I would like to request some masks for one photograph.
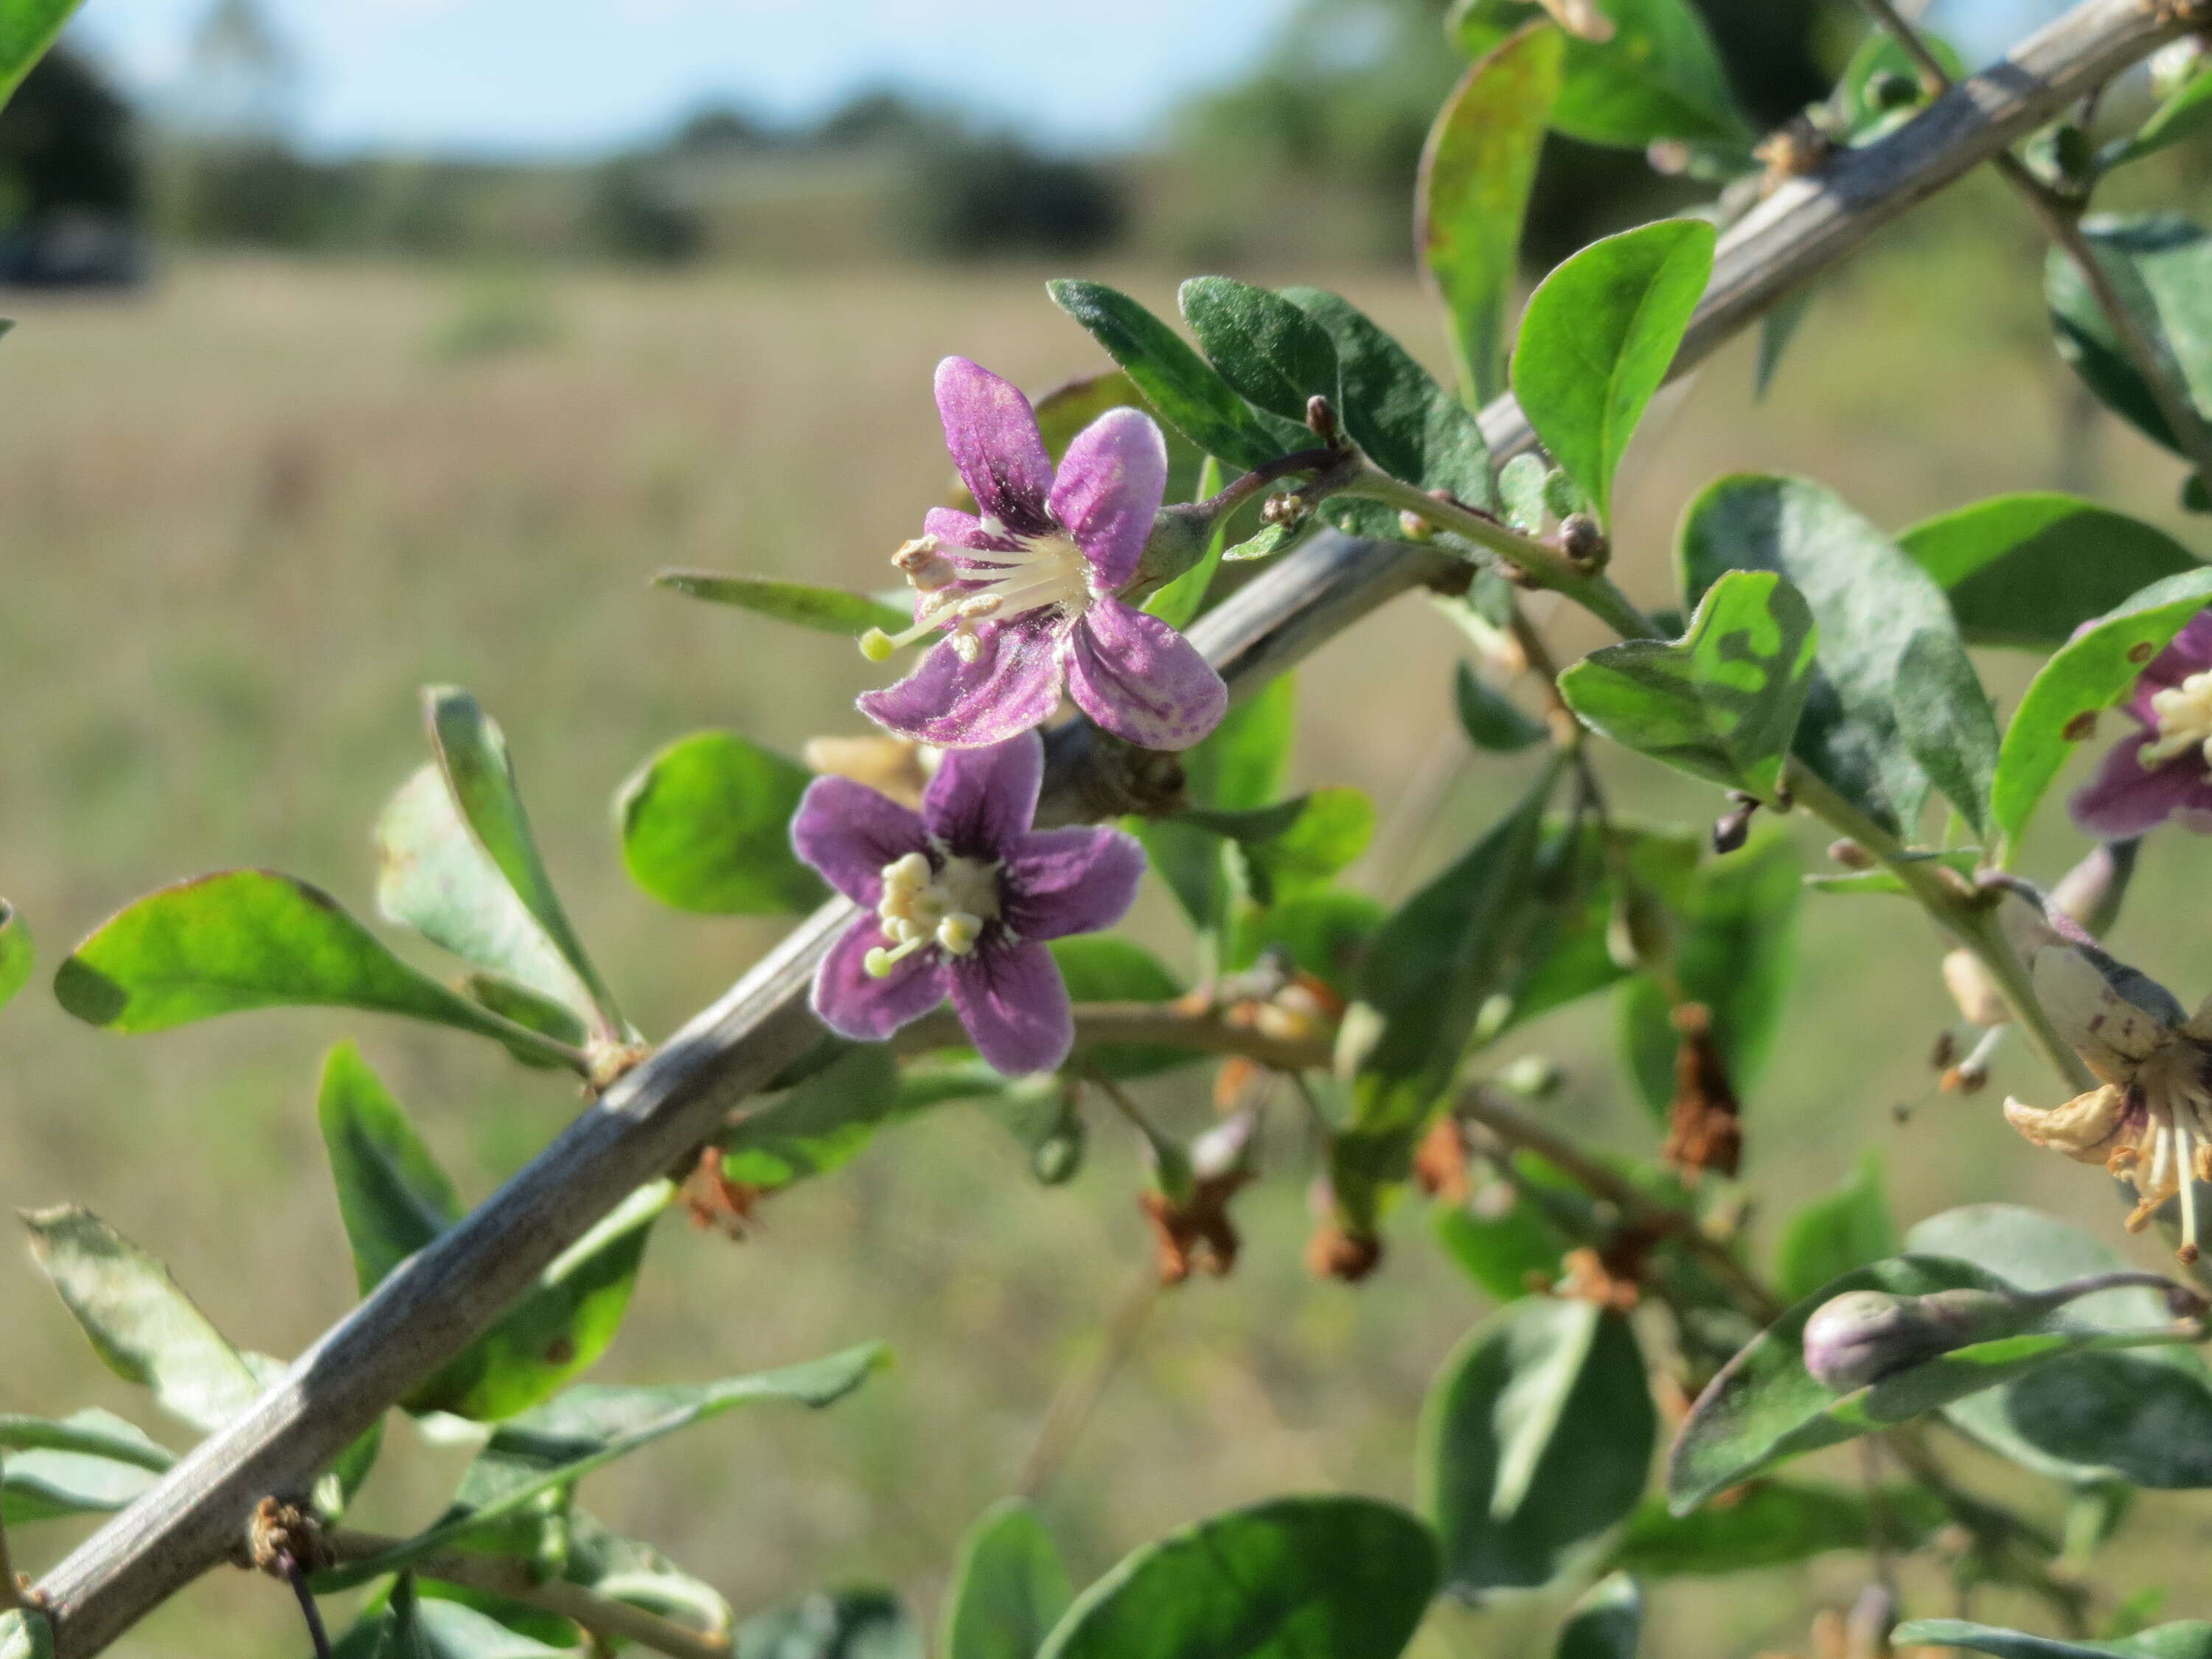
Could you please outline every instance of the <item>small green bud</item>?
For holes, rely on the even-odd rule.
[[[1922,100],[1925,94],[1915,77],[1893,70],[1881,70],[1870,76],[1865,87],[1864,100],[1869,109],[1887,112],[1910,107]]]

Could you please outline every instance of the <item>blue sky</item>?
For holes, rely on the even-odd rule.
[[[970,109],[1057,147],[1139,140],[1181,93],[1233,76],[1252,61],[1295,0],[263,0],[267,13],[295,48],[307,73],[300,102],[304,136],[319,149],[344,149],[369,145],[501,152],[589,152],[663,129],[678,112],[720,97],[778,118],[814,115],[855,92],[890,84]],[[186,42],[210,0],[89,0],[75,28],[140,91],[174,83]]]
[[[1141,143],[1181,94],[1231,78],[1252,63],[1297,0],[262,0],[306,71],[299,100],[301,136],[321,150],[380,147],[500,154],[589,153],[664,131],[679,112],[715,100],[730,100],[775,119],[817,115],[854,93],[888,85],[957,106],[1054,149]],[[156,92],[178,82],[189,35],[211,0],[88,0],[76,27],[139,92]],[[2034,15],[2057,10],[2063,0],[1938,0],[1937,13],[1978,58]]]

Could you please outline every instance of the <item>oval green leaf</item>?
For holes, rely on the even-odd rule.
[[[1052,300],[1087,331],[1126,372],[1159,415],[1204,451],[1239,469],[1251,469],[1312,444],[1312,434],[1294,422],[1254,408],[1170,326],[1128,296],[1098,283],[1065,278],[1047,284]]]
[[[1640,227],[1592,243],[1554,270],[1533,294],[1523,315],[1511,366],[1512,389],[1546,449],[1590,498],[1600,519],[1609,522],[1614,472],[1653,394],[1663,382],[1711,272],[1717,232],[1704,221],[1671,220]]]
[[[1225,1514],[1173,1534],[1133,1553],[1082,1595],[1040,1650],[1036,1659],[1297,1659],[1323,1653],[1334,1659],[1395,1659],[1410,1641],[1437,1585],[1435,1542],[1419,1520],[1392,1505],[1352,1496],[1284,1498]]]
[[[1565,81],[1551,122],[1559,131],[1587,143],[1640,149],[1657,138],[1742,149],[1752,131],[1735,103],[1725,70],[1696,7],[1684,0],[1597,0],[1598,8],[1615,26],[1612,38],[1602,42],[1571,38],[1567,41]],[[1528,8],[1514,0],[1458,0],[1446,25],[1469,55],[1486,53],[1528,20]]]
[[[1471,1601],[1500,1589],[1547,1585],[1587,1557],[1604,1534],[1632,1513],[1648,1483],[1658,1425],[1641,1352],[1626,1318],[1587,1302],[1533,1297],[1513,1303],[1477,1328],[1444,1364],[1424,1404],[1419,1467],[1421,1506],[1437,1530],[1443,1556],[1446,1589]]]
[[[1335,350],[1328,335],[1293,303],[1271,292],[1226,276],[1192,277],[1181,285],[1178,298],[1182,312],[1212,365],[1242,397],[1261,409],[1304,424],[1310,397],[1321,394],[1337,405],[1343,401]]]
[[[1559,691],[1579,718],[1614,741],[1692,775],[1778,805],[1781,775],[1811,688],[1818,641],[1812,613],[1796,589],[1769,570],[1726,572],[1706,590],[1680,641],[1635,641],[1599,649],[1560,676]]]
[[[802,766],[731,732],[708,731],[679,738],[649,758],[620,789],[615,804],[625,865],[634,880],[651,896],[678,908],[708,915],[774,915],[803,911],[819,902],[828,890],[791,849],[789,823],[813,775]]]
[[[516,1042],[543,1046],[543,1041],[404,964],[323,890],[276,872],[247,869],[202,877],[149,894],[116,915],[83,941],[56,973],[55,994],[65,1009],[87,1023],[130,1033],[151,1032],[230,1012],[283,1006],[347,1006],[410,1017]]]
[[[2200,562],[2172,537],[2143,521],[2073,496],[2047,491],[1995,497],[1916,525],[1899,536],[1899,546],[1943,587],[1967,643],[2053,650],[2065,644],[2080,624],[2118,605],[2139,590],[2164,577],[2202,568]]]
[[[2137,325],[2166,356],[2177,382],[2194,401],[2201,421],[2212,415],[2212,235],[2179,215],[2158,213],[2141,216],[2094,216],[2081,222],[2081,234]],[[2154,396],[2072,259],[2056,247],[2047,256],[2045,292],[2059,351],[2100,399],[2154,441],[2179,453],[2185,453]]]
[[[2125,698],[2144,667],[2212,598],[2212,569],[2198,569],[2155,581],[2100,617],[2046,661],[2025,694],[2004,736],[1992,788],[1991,813],[1997,830],[2016,844],[2050,785],[2075,746],[2087,736],[2098,714]]]
[[[364,1297],[400,1264],[458,1221],[465,1212],[458,1194],[398,1102],[390,1095],[353,1042],[335,1046],[326,1059],[318,1096],[318,1115],[355,1264],[359,1291]]]
[[[1072,1596],[1068,1577],[1056,1547],[1028,1499],[1010,1498],[988,1510],[964,1539],[946,1599],[940,1650],[945,1659],[1033,1659],[1050,1631],[1066,1612]]]
[[[1519,269],[1519,252],[1530,191],[1551,116],[1563,86],[1567,37],[1540,17],[1503,39],[1470,67],[1442,108],[1427,137],[1415,188],[1415,242],[1430,282],[1444,306],[1465,403],[1479,408],[1506,391],[1507,315]]]

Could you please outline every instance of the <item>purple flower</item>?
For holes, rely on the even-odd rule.
[[[1146,859],[1134,838],[1112,829],[1032,830],[1043,769],[1042,741],[1031,731],[1000,744],[949,753],[925,792],[919,814],[845,777],[819,777],[809,787],[791,825],[797,854],[866,912],[830,950],[815,977],[811,1006],[827,1025],[846,1037],[878,1042],[951,996],[960,1021],[988,1063],[1009,1076],[1057,1067],[1069,1054],[1073,1035],[1070,1000],[1058,966],[1042,941],[1111,927],[1132,904]]]
[[[2109,750],[2097,775],[2071,797],[2070,812],[2080,829],[2110,841],[2140,836],[2173,817],[2199,832],[2212,832],[2212,611],[2194,617],[2145,669],[2124,708],[2140,727]]]
[[[1143,748],[1182,750],[1207,736],[1226,711],[1222,679],[1180,633],[1116,597],[1133,579],[1164,494],[1168,464],[1164,440],[1150,417],[1127,407],[1107,411],[1072,441],[1055,478],[1030,401],[1012,385],[963,357],[946,357],[938,367],[934,388],[949,449],[982,515],[932,509],[921,537],[905,544],[892,561],[917,592],[915,626],[896,637],[872,631],[862,647],[873,660],[939,628],[947,631],[904,681],[859,698],[860,709],[890,732],[944,748],[974,748],[1003,741],[1045,720],[1058,709],[1064,689],[1100,727]]]

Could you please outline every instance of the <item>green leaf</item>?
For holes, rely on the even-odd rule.
[[[927,1659],[927,1644],[921,1631],[892,1591],[870,1587],[847,1587],[811,1595],[804,1600],[749,1619],[736,1634],[732,1659]]]
[[[1818,775],[1887,827],[1903,833],[1917,818],[1927,793],[1928,778],[1905,741],[1897,706],[1902,661],[1917,635],[1932,632],[1945,643],[1922,648],[1932,653],[1960,648],[1950,611],[1936,583],[1874,526],[1825,488],[1807,479],[1737,474],[1717,481],[1692,504],[1682,523],[1678,551],[1686,595],[1694,601],[1731,569],[1774,569],[1797,587],[1818,627],[1817,672],[1795,744],[1795,753]]]
[[[1686,0],[1598,0],[1598,7],[1616,26],[1612,39],[1600,43],[1571,37],[1566,46],[1565,82],[1551,120],[1555,130],[1586,143],[1639,149],[1660,138],[1741,148],[1749,141],[1750,127],[1735,106],[1724,68],[1696,9]],[[1528,17],[1528,8],[1512,0],[1458,0],[1446,27],[1471,57],[1487,52]]]
[[[1879,1154],[1863,1153],[1850,1177],[1827,1194],[1806,1205],[1792,1218],[1778,1246],[1773,1276],[1777,1293],[1794,1303],[1849,1273],[1896,1254],[1896,1231],[1883,1192]],[[1932,1249],[1931,1254],[1955,1254]]]
[[[61,1420],[0,1415],[0,1447],[7,1454],[0,1462],[0,1523],[11,1526],[89,1513],[111,1513],[132,1502],[174,1462],[174,1455],[125,1420],[100,1409],[87,1409]]]
[[[1990,792],[1996,767],[2000,741],[1994,709],[1955,632],[1927,629],[1911,636],[1899,662],[1896,703],[1900,734],[1906,748],[1932,782],[1979,838],[1987,835]]]
[[[611,1342],[626,1313],[652,1227],[676,1197],[674,1184],[663,1180],[641,1187],[545,1268],[530,1289],[487,1331],[431,1376],[402,1402],[412,1413],[442,1412],[476,1421],[501,1421],[533,1409],[597,1362]]]
[[[1311,445],[1313,435],[1300,424],[1255,409],[1167,325],[1128,296],[1101,283],[1064,278],[1047,284],[1052,299],[1089,332],[1126,372],[1159,415],[1206,453],[1245,471]]]
[[[365,1297],[398,1266],[458,1221],[465,1212],[458,1194],[395,1101],[349,1040],[333,1048],[327,1057],[319,1092],[318,1113],[362,1295]]]
[[[1218,521],[1202,554],[1191,568],[1163,585],[1146,599],[1141,609],[1179,630],[1185,629],[1202,610],[1225,553],[1231,514]],[[1224,481],[1220,463],[1210,455],[1204,459],[1193,500],[1206,500],[1218,493]],[[1262,532],[1283,531],[1284,526],[1264,526]]]
[[[571,1008],[547,999],[505,976],[480,970],[465,974],[459,983],[465,994],[494,1014],[534,1032],[566,1049],[582,1049],[592,1036],[580,1017]],[[522,1063],[541,1069],[563,1069],[566,1063],[531,1048],[512,1050]]]
[[[1032,1659],[1071,1601],[1067,1573],[1054,1542],[1028,1499],[1006,1498],[987,1511],[965,1537],[946,1598],[939,1650],[944,1659]]]
[[[1767,396],[1786,354],[1809,309],[1814,294],[1809,287],[1789,294],[1764,314],[1759,320],[1753,379],[1753,402],[1763,402]]]
[[[1437,1209],[1432,1225],[1439,1246],[1486,1294],[1499,1303],[1512,1303],[1529,1293],[1532,1278],[1557,1279],[1569,1243],[1542,1207],[1516,1181],[1510,1188],[1510,1206],[1497,1211],[1454,1204]]]
[[[0,105],[4,105],[26,76],[53,43],[82,0],[6,0],[0,3]]]
[[[9,1001],[27,984],[34,968],[35,952],[30,929],[17,910],[4,899],[0,899],[0,1006]]]
[[[596,1470],[672,1433],[745,1405],[780,1400],[820,1409],[846,1396],[888,1361],[880,1344],[871,1344],[780,1370],[705,1384],[647,1387],[578,1386],[497,1428],[464,1474],[452,1508],[434,1526],[379,1557],[341,1565],[314,1580],[319,1593],[328,1593],[368,1582],[517,1515],[549,1491],[569,1488]]]
[[[1817,641],[1812,614],[1795,588],[1771,572],[1747,570],[1727,572],[1705,592],[1681,641],[1633,641],[1597,650],[1560,676],[1559,691],[1577,716],[1608,738],[1684,771],[1778,805],[1781,774],[1812,684]]]
[[[1648,1483],[1657,1422],[1641,1353],[1626,1318],[1584,1301],[1531,1297],[1511,1304],[1477,1327],[1444,1363],[1423,1405],[1419,1462],[1421,1504],[1440,1536],[1448,1589],[1471,1601],[1500,1589],[1547,1585],[1593,1554],[1599,1538],[1631,1513]]]
[[[2015,844],[2049,787],[2076,745],[2090,736],[2096,715],[2125,698],[2148,663],[2212,599],[2212,569],[2199,569],[2157,580],[2099,618],[2044,663],[2021,702],[2003,738],[1991,795],[1991,815],[1997,828]]]
[[[89,1212],[74,1206],[25,1214],[38,1262],[109,1369],[126,1381],[149,1388],[163,1408],[204,1432],[212,1432],[252,1402],[261,1391],[255,1372],[189,1299],[164,1267]]]
[[[768,1192],[841,1167],[864,1147],[880,1127],[914,1107],[902,1097],[896,1060],[881,1044],[851,1044],[834,1063],[781,1095],[748,1109],[722,1137],[726,1178]]]
[[[1462,729],[1477,748],[1500,753],[1518,752],[1545,738],[1548,728],[1480,678],[1464,659],[1455,666],[1455,704]]]
[[[1233,708],[1209,738],[1183,754],[1187,799],[1193,807],[1237,811],[1257,808],[1281,798],[1296,726],[1296,677],[1279,676],[1255,696]],[[1218,933],[1229,919],[1230,896],[1225,851],[1215,834],[1169,818],[1141,821],[1133,826],[1157,871],[1198,930]]]
[[[464,1601],[431,1594],[427,1586],[419,1596],[410,1585],[405,1594],[395,1593],[386,1604],[368,1610],[334,1649],[334,1659],[568,1659],[562,1650]]]
[[[1267,908],[1255,919],[1241,938],[1254,957],[1270,948],[1282,951],[1297,969],[1311,975],[1348,1000],[1354,992],[1360,968],[1387,917],[1382,905],[1365,895],[1339,889],[1309,893]]]
[[[1176,821],[1218,835],[1235,845],[1242,856],[1249,889],[1255,902],[1265,907],[1326,887],[1331,879],[1364,854],[1376,828],[1374,802],[1364,792],[1346,786],[1320,788],[1272,806],[1234,811],[1192,808],[1176,816]]]
[[[247,869],[203,877],[155,891],[126,907],[82,942],[57,973],[54,992],[66,1010],[88,1023],[131,1033],[155,1031],[228,1012],[283,1006],[344,1006],[442,1024],[512,1043],[535,1038],[404,963],[321,890],[276,872]]]
[[[2212,1659],[2212,1622],[2184,1621],[2163,1625],[2114,1641],[2069,1641],[2036,1636],[1960,1620],[1925,1619],[1904,1621],[1891,1634],[1899,1645],[1915,1644],[1960,1648],[1996,1656],[1996,1659]]]
[[[1623,884],[1632,883],[1641,904],[1656,903],[1675,911],[1686,911],[1694,899],[1705,903],[1698,870],[1703,839],[1684,831],[1615,823],[1608,825],[1570,821],[1552,837],[1556,844],[1546,857],[1565,869],[1559,879],[1560,902],[1547,908],[1543,931],[1527,952],[1534,971],[1526,973],[1514,989],[1511,1017],[1501,1031],[1629,977],[1633,967],[1616,959],[1614,930],[1628,902]],[[1664,1062],[1671,1076],[1672,1039]],[[1717,893],[1712,907],[1718,920]]]
[[[51,1626],[46,1617],[33,1608],[16,1607],[0,1613],[0,1659],[52,1659],[53,1647]]]
[[[2082,1486],[2117,1479],[2155,1490],[2196,1489],[2212,1486],[2212,1370],[2197,1348],[2174,1346],[2082,1354],[2051,1362],[2014,1382],[1953,1402],[1944,1411],[1954,1425],[2002,1455],[2049,1478]],[[1965,1260],[2030,1291],[2130,1265],[2101,1241],[2053,1218],[2011,1204],[1984,1204],[1948,1211],[1917,1224],[1905,1237],[1908,1250]],[[2110,1327],[2150,1327],[2167,1317],[2161,1297],[2146,1288],[2101,1293],[2070,1304],[2069,1319]]]
[[[1560,1633],[1555,1650],[1555,1659],[1634,1659],[1643,1621],[1643,1598],[1635,1580],[1625,1572],[1616,1572],[1596,1584],[1577,1602]]]
[[[1036,1659],[1395,1659],[1410,1641],[1437,1585],[1435,1543],[1419,1521],[1393,1505],[1358,1497],[1285,1498],[1216,1516],[1141,1547],[1082,1594],[1040,1650]]]
[[[1559,30],[1538,18],[1503,40],[1473,64],[1447,100],[1428,135],[1416,186],[1414,239],[1428,276],[1444,306],[1465,403],[1479,408],[1506,391],[1507,315],[1518,272],[1518,255],[1529,197],[1549,120],[1564,85],[1567,39]]]
[[[820,632],[857,636],[873,628],[893,633],[902,631],[911,624],[912,616],[901,608],[852,591],[761,577],[736,576],[697,570],[672,569],[661,571],[653,578],[656,586],[702,599],[732,605]]]
[[[387,920],[412,927],[434,943],[580,1018],[595,1019],[593,994],[516,894],[459,814],[444,775],[434,763],[417,770],[388,803],[377,824],[379,908]]]
[[[1167,1003],[1182,994],[1183,988],[1157,957],[1133,941],[1111,934],[1088,934],[1051,940],[1048,947],[1059,965],[1073,1002]],[[1160,1073],[1206,1058],[1194,1051],[1169,1045],[1105,1044],[1082,1050],[1082,1064],[1117,1079],[1127,1080]]]
[[[422,693],[426,720],[435,759],[462,826],[530,919],[560,969],[544,982],[501,957],[479,957],[479,964],[511,976],[559,1002],[571,1000],[560,988],[564,984],[580,987],[583,1011],[610,1036],[630,1034],[605,982],[592,963],[562,907],[531,830],[503,733],[471,695],[454,686],[432,686]],[[534,964],[539,953],[531,950],[522,960]]]
[[[1328,336],[1296,305],[1268,291],[1224,276],[1201,276],[1185,281],[1177,295],[1183,315],[1209,359],[1239,394],[1257,406],[1303,425],[1310,397],[1322,394],[1335,404],[1342,402],[1336,354]]]
[[[1523,970],[1522,948],[1545,900],[1536,878],[1544,808],[1559,768],[1556,758],[1521,803],[1462,858],[1416,893],[1389,921],[1369,955],[1363,975],[1362,1001],[1380,1020],[1380,1030],[1358,1065],[1352,1122],[1333,1147],[1332,1178],[1337,1200],[1354,1219],[1370,1224],[1381,1185],[1401,1176],[1419,1127],[1448,1087],[1489,1000],[1514,984]]]
[[[789,823],[812,776],[806,769],[733,732],[706,730],[678,739],[656,752],[623,785],[615,803],[625,866],[641,888],[664,903],[702,915],[773,915],[801,912],[820,902],[827,889],[791,848]]]
[[[1968,644],[2023,647],[2045,651],[2063,647],[2080,624],[2119,605],[2137,591],[2164,577],[2203,568],[2200,562],[2172,537],[2139,520],[2061,493],[2033,492],[1995,497],[1923,522],[1902,533],[1898,544],[1944,589]]]
[[[1700,1396],[1679,1433],[1669,1462],[1668,1488],[1674,1511],[1685,1513],[1719,1492],[1789,1459],[1896,1424],[2019,1377],[2054,1359],[2075,1353],[2125,1349],[2170,1340],[2167,1328],[2108,1331],[2050,1320],[2018,1334],[1961,1346],[1839,1396],[1814,1380],[1805,1369],[1802,1350],[1805,1323],[1828,1300],[1853,1290],[1872,1289],[1909,1297],[1960,1288],[2009,1291],[2009,1283],[1966,1262],[1936,1256],[1904,1256],[1859,1269],[1797,1303],[1729,1363]]]
[[[1741,853],[1706,864],[1674,902],[1681,927],[1674,945],[1674,969],[1684,995],[1705,1006],[1712,1017],[1711,1037],[1741,1096],[1753,1088],[1779,1032],[1795,968],[1797,914],[1802,887],[1798,854],[1790,837],[1777,835]],[[1663,1113],[1673,1095],[1674,1059],[1680,1039],[1665,993],[1652,977],[1642,975],[1631,982],[1624,996],[1620,1020],[1631,1069],[1650,1109]]]
[[[1873,94],[1877,76],[1899,76],[1920,87],[1922,72],[1917,60],[1887,31],[1875,26],[1863,37],[1846,66],[1836,89],[1844,130],[1855,141],[1862,142],[1910,118],[1916,107],[1929,100],[1923,89],[1915,104],[1899,107],[1885,106]],[[1923,26],[1915,28],[1922,45],[1936,58],[1950,81],[1965,80],[1968,70],[1954,46]]]
[[[1310,316],[1332,337],[1345,392],[1340,412],[1347,432],[1376,464],[1393,476],[1426,489],[1446,489],[1468,504],[1487,508],[1494,499],[1486,444],[1474,415],[1431,377],[1401,343],[1342,297],[1315,288],[1291,287],[1280,295]],[[1389,536],[1398,536],[1396,514],[1380,507],[1366,520],[1380,521]],[[1376,503],[1345,502],[1346,507],[1376,507]]]
[[[2082,235],[2139,326],[2159,347],[2201,417],[2212,414],[2212,237],[2185,218],[2163,213],[2136,216],[2094,216],[2081,222]],[[2072,259],[2054,247],[2046,264],[2045,292],[2060,353],[2102,401],[2153,440],[2179,454],[2185,453]]]
[[[1601,520],[1608,522],[1615,470],[1654,392],[1662,383],[1711,275],[1717,233],[1705,222],[1670,219],[1601,239],[1571,257],[1547,276],[1527,303],[1511,366],[1512,386],[1535,432],[1557,462],[1589,496]]]
[[[1917,1547],[1949,1518],[1939,1498],[1917,1485],[1898,1484],[1882,1488],[1878,1504],[1864,1491],[1822,1484],[1763,1480],[1750,1483],[1725,1505],[1707,1505],[1686,1516],[1669,1514],[1663,1498],[1649,1498],[1632,1516],[1616,1559],[1622,1567],[1648,1577],[1717,1575],[1792,1565],[1838,1550],[1863,1551],[1880,1544],[1900,1553]]]
[[[2131,137],[2112,147],[2100,160],[2107,168],[2131,161],[2169,146],[2196,137],[2212,127],[2212,74],[2200,64],[2197,71],[2162,102]]]

